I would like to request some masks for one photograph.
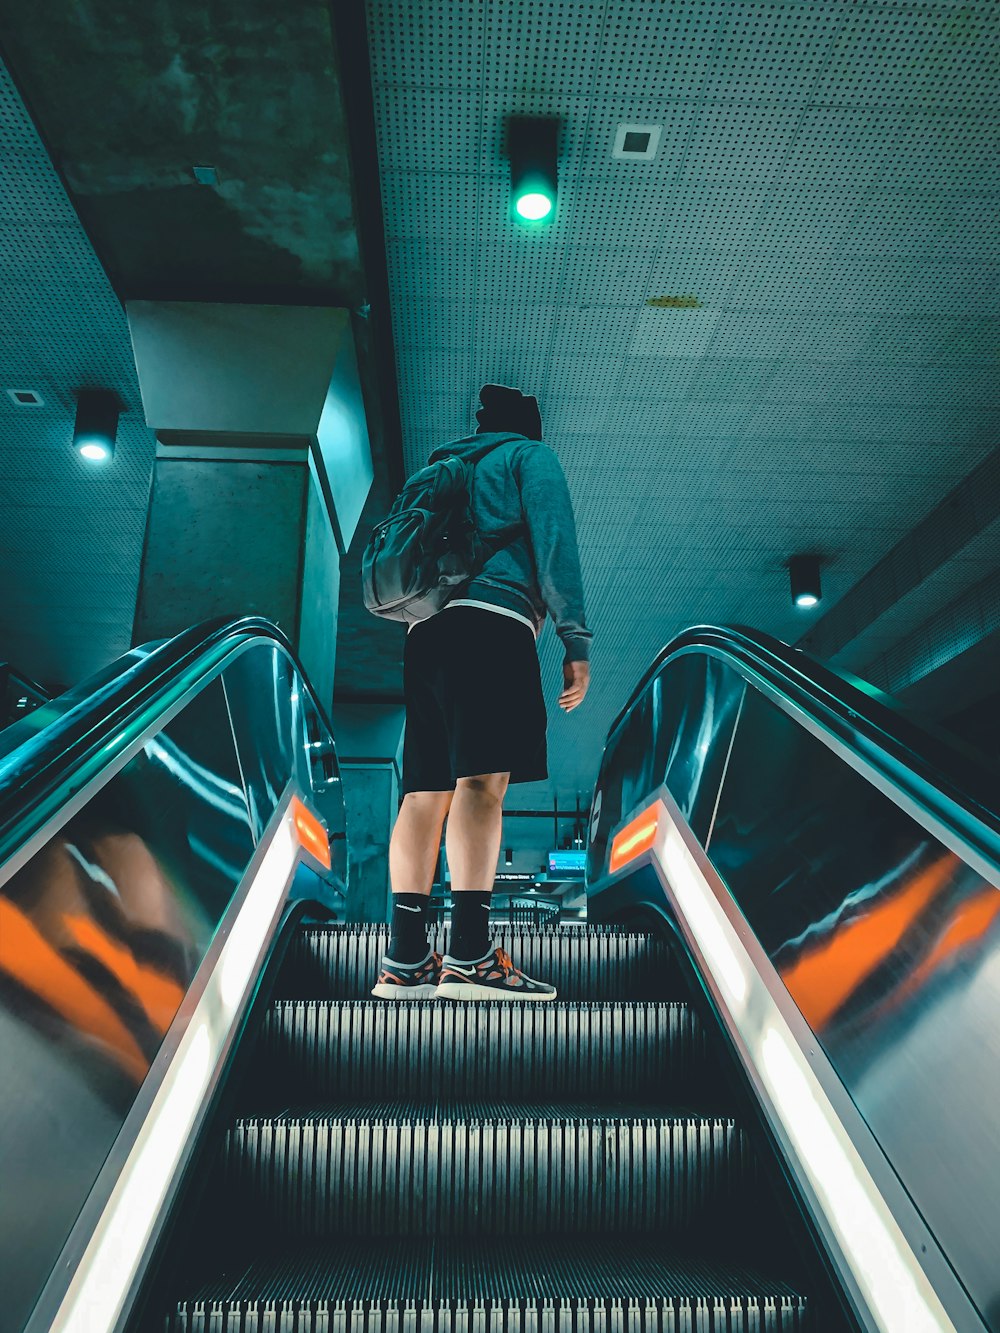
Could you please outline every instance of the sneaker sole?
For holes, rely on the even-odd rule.
[[[418,998],[432,998],[437,995],[438,987],[435,983],[422,983],[409,986],[405,986],[388,983],[378,983],[370,990],[373,997],[397,1001],[406,1001]]]
[[[456,1000],[483,1001],[497,1000],[523,1003],[553,1001],[556,997],[556,992],[542,993],[519,992],[518,990],[494,988],[472,983],[439,983],[435,989],[437,998]]]

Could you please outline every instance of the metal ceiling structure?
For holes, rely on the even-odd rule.
[[[414,471],[441,441],[473,431],[477,389],[487,380],[513,384],[539,397],[546,439],[564,464],[575,505],[594,648],[592,692],[582,710],[566,718],[551,707],[549,785],[514,789],[512,804],[589,791],[606,727],[654,652],[679,629],[701,621],[749,623],[794,643],[998,444],[998,244],[1000,7],[993,4],[727,0],[617,2],[368,0],[368,26],[406,466]],[[509,168],[502,154],[504,117],[515,114],[562,118],[557,215],[551,227],[524,229],[508,221]],[[792,608],[785,561],[800,551],[822,556],[825,602],[812,614]],[[620,123],[663,126],[658,156],[649,164],[611,158]],[[548,697],[558,692],[560,645],[547,628],[541,650]],[[957,577],[971,586],[995,565],[995,549],[967,562]],[[653,307],[649,299],[684,296],[696,305]]]
[[[50,157],[6,69],[0,66],[0,238],[3,280],[0,286],[0,551],[3,593],[0,597],[0,655],[44,682],[72,683],[128,649],[130,643],[155,443],[145,424],[124,312],[69,200]],[[114,389],[123,401],[114,470],[97,471],[70,448],[76,389],[88,387]],[[42,406],[17,406],[5,389],[37,390]]]
[[[3,568],[13,592],[0,602],[0,654],[55,689],[89,674],[131,642],[152,461],[153,439],[144,427],[128,331],[120,304],[134,299],[320,305],[348,308],[352,318],[376,473],[367,521],[381,517],[400,478],[398,432],[377,185],[352,180],[352,162],[366,159],[365,135],[372,133],[363,10],[313,0],[277,26],[268,0],[249,0],[239,7],[178,2],[124,15],[114,0],[68,0],[57,16],[29,0],[5,0],[0,35],[3,53],[0,136],[0,219],[4,239],[0,387],[42,388],[45,409],[18,409],[0,392],[0,522]],[[401,635],[373,621],[362,606],[354,551],[345,564],[341,603],[344,650],[336,655],[340,689],[400,691]],[[117,389],[126,403],[114,466],[101,472],[85,468],[69,451],[76,389],[88,385]],[[211,184],[201,184],[193,168],[211,163]],[[259,534],[266,560],[268,533]]]
[[[875,623],[868,589],[891,601],[896,569],[948,521],[950,495],[980,476],[998,442],[1000,8],[990,0],[919,3],[843,0],[367,0],[355,17],[369,61],[332,60],[329,13],[315,4],[276,29],[266,5],[241,12],[179,4],[144,12],[134,32],[109,0],[74,0],[57,32],[41,7],[11,0],[3,40],[32,91],[30,117],[5,71],[0,71],[1,387],[38,388],[47,406],[21,409],[0,393],[0,650],[33,677],[68,683],[129,645],[154,443],[143,422],[122,308],[76,214],[81,213],[121,296],[374,303],[372,323],[385,316],[351,245],[349,196],[381,195],[391,323],[406,470],[418,467],[437,444],[473,430],[479,385],[497,379],[539,396],[547,440],[563,461],[575,503],[594,646],[594,688],[583,710],[566,718],[555,709],[560,653],[549,628],[541,645],[550,709],[550,783],[511,792],[525,809],[587,796],[606,727],[654,652],[681,627],[700,621],[749,623],[792,642],[809,633],[857,669],[965,603],[992,625],[1000,514],[982,512],[898,610]],[[560,117],[559,197],[554,225],[529,231],[509,222],[503,120],[517,113]],[[337,690],[389,696],[398,688],[398,642],[344,595]],[[89,383],[117,389],[125,403],[113,478],[87,473],[66,442],[74,390]],[[372,150],[347,145],[329,104],[347,78],[369,75],[375,110]],[[823,557],[824,602],[812,613],[791,607],[786,560],[807,551]],[[652,162],[614,160],[611,149],[620,123],[663,127]],[[232,198],[204,191],[184,174],[196,160],[221,162]],[[81,99],[78,64],[103,59],[105,99]],[[383,240],[361,211],[360,251],[377,252]],[[392,418],[391,385],[367,404]],[[391,463],[391,429],[372,436]],[[318,154],[317,133],[336,147]]]

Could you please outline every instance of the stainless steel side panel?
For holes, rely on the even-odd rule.
[[[846,763],[840,741],[834,746],[724,663],[694,654],[666,662],[609,739],[596,789],[601,803],[588,862],[589,907],[598,920],[667,908],[638,864],[610,877],[607,858],[614,833],[653,799],[662,781],[726,891],[748,937],[759,947],[908,1197],[987,1326],[1000,1329],[1000,893],[981,870],[981,853],[964,860],[953,837],[946,844],[902,802],[892,800],[865,772],[865,763]],[[659,682],[672,710],[653,706]],[[708,742],[700,768],[697,736]],[[683,747],[688,752],[685,764],[670,758]]]
[[[22,1327],[57,1258],[129,1124],[157,1092],[195,978],[229,929],[226,923],[267,830],[293,791],[330,823],[332,871],[323,875],[317,862],[301,865],[292,892],[336,910],[347,869],[342,804],[338,785],[325,786],[336,765],[333,739],[288,654],[262,634],[226,654],[222,644],[215,667],[196,682],[171,690],[168,703],[128,727],[118,727],[83,779],[75,773],[45,800],[52,811],[0,866],[0,1066],[9,1074],[0,1084],[0,1267],[4,1275],[4,1318],[13,1329]]]
[[[737,732],[707,853],[910,1194],[984,1315],[1000,1321],[1000,891],[767,700],[749,691]]]

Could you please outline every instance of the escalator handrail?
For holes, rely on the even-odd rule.
[[[167,704],[207,679],[239,645],[269,638],[289,657],[329,737],[334,734],[327,713],[315,694],[292,646],[280,629],[263,617],[249,616],[236,619],[220,618],[197,624],[156,647],[136,662],[134,652],[126,655],[127,666],[0,760],[0,867],[46,821],[49,811],[33,819],[57,790],[70,796],[90,779],[89,763],[140,717],[151,717],[160,703]]]
[[[608,729],[608,744],[642,694],[669,660],[694,653],[720,658],[752,682],[761,681],[791,709],[800,711],[822,730],[833,735],[886,782],[1000,870],[1000,822],[997,779],[988,767],[903,715],[889,695],[839,669],[833,668],[770,636],[745,626],[699,626],[689,628],[663,646]]]

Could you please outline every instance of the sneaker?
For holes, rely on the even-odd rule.
[[[475,1001],[495,999],[522,1001],[550,1001],[556,997],[556,989],[551,985],[528,978],[514,966],[509,955],[502,948],[495,948],[481,960],[470,962],[457,961],[449,954],[444,955],[436,993],[438,998]]]
[[[416,964],[409,965],[396,962],[384,956],[376,985],[372,989],[371,994],[378,998],[401,1001],[424,998],[434,998],[442,966],[442,955],[432,951],[427,958]]]

